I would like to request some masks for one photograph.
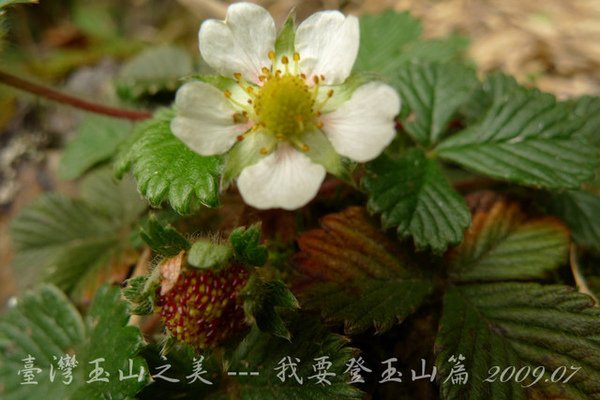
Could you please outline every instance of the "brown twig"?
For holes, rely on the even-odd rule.
[[[35,83],[26,80],[8,73],[4,71],[0,71],[0,83],[34,94],[41,97],[59,102],[80,109],[117,118],[133,120],[137,121],[151,118],[152,114],[147,111],[142,111],[128,110],[111,107],[95,103],[62,93],[54,89]]]
[[[598,304],[598,300],[597,298],[589,287],[586,280],[582,273],[578,262],[576,245],[573,242],[570,247],[569,257],[570,261],[571,270],[577,287],[580,293],[584,293],[588,295],[593,299],[596,304]]]

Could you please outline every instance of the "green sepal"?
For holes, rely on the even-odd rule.
[[[200,240],[193,243],[188,253],[187,260],[190,266],[202,269],[222,268],[227,264],[232,255],[232,247],[228,244],[221,244],[215,243],[209,240]]]
[[[323,133],[319,131],[306,132],[302,137],[303,142],[309,147],[309,151],[305,153],[313,162],[321,165],[331,174],[345,181],[351,181],[351,173],[352,167],[356,164],[351,161],[346,160],[337,153],[331,143]]]
[[[270,333],[276,336],[290,340],[291,335],[284,321],[279,314],[280,311],[286,309],[297,309],[300,307],[296,298],[281,280],[264,281],[258,274],[253,274],[244,288],[240,293],[240,296],[245,299],[244,304],[244,309],[247,319],[255,322],[257,326],[261,331]]]
[[[277,37],[275,44],[275,53],[278,55],[293,55],[295,48],[294,44],[295,42],[295,11],[296,10],[292,9],[289,14],[282,28]]]
[[[163,226],[153,215],[142,228],[140,234],[142,238],[154,252],[166,257],[174,256],[181,252],[189,249],[191,245],[187,239],[183,236],[174,228],[169,225]]]
[[[156,279],[151,279],[151,276],[143,275],[127,280],[127,285],[123,290],[123,296],[132,304],[132,314],[139,315],[149,315],[153,313],[154,309],[154,299],[157,287],[159,286],[158,275],[153,276]]]
[[[237,143],[233,146],[226,156],[221,185],[224,189],[241,173],[243,169],[255,164],[265,157],[260,151],[261,148],[271,148],[275,140],[272,135],[267,134],[260,132],[253,132]]]
[[[254,266],[262,266],[266,263],[268,256],[268,249],[263,245],[259,245],[260,235],[260,226],[258,223],[247,228],[243,227],[236,228],[230,235],[229,240],[234,250],[236,258],[243,263]]]

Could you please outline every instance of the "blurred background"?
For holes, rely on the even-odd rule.
[[[351,14],[377,13],[389,9],[408,11],[422,20],[424,37],[433,38],[454,34],[465,36],[470,42],[466,57],[475,64],[481,75],[493,70],[502,70],[517,77],[519,81],[553,93],[562,99],[585,94],[600,95],[600,0],[353,0],[273,0],[257,2],[270,10],[280,24],[294,7],[300,20],[320,9],[339,9]],[[217,0],[40,0],[40,4],[14,7],[9,10],[7,24],[0,29],[8,29],[9,35],[0,59],[0,69],[55,87],[75,95],[109,104],[124,105],[115,90],[114,79],[119,73],[124,62],[145,49],[163,44],[178,44],[199,60],[196,34],[200,23],[205,18],[223,18],[229,2]],[[63,146],[75,135],[83,112],[51,103],[0,85],[0,310],[18,289],[17,280],[9,267],[13,255],[8,230],[9,222],[22,207],[44,191],[56,190],[69,194],[76,193],[77,181],[61,180],[58,172]]]

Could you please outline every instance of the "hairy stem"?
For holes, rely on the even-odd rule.
[[[4,71],[0,71],[0,83],[34,94],[41,97],[59,102],[80,109],[117,118],[133,120],[143,120],[148,119],[153,115],[147,111],[142,111],[128,110],[106,106],[85,100],[69,95],[60,92],[54,89],[38,84],[26,80],[8,73]]]

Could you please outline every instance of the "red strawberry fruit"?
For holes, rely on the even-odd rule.
[[[156,303],[166,328],[170,334],[180,341],[187,343],[199,349],[204,349],[213,347],[244,332],[247,326],[244,319],[243,303],[237,295],[248,281],[249,274],[247,269],[240,265],[232,265],[221,270],[204,270],[192,268],[182,268],[175,283],[169,282],[167,291],[158,289]]]

